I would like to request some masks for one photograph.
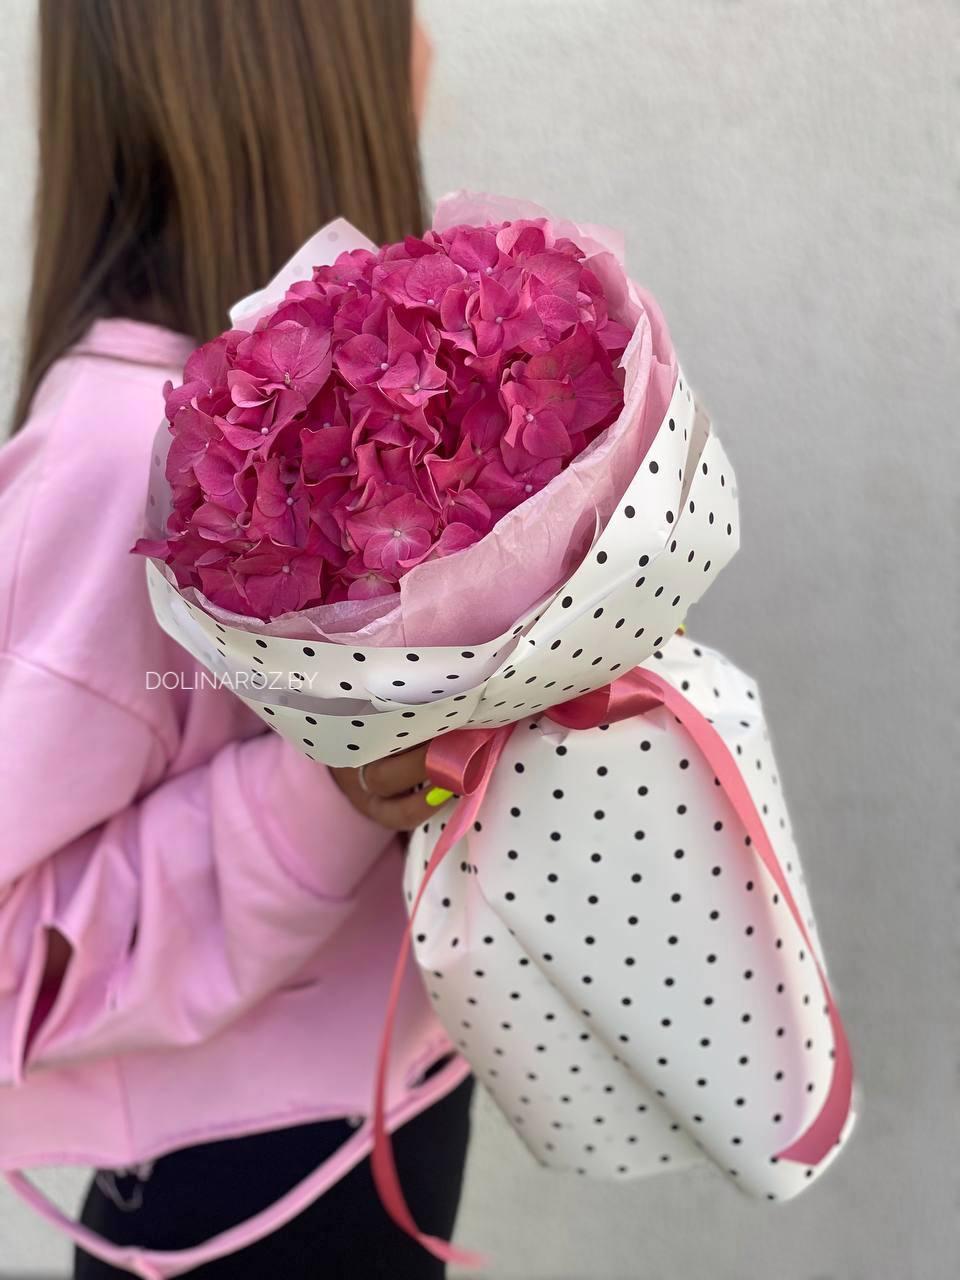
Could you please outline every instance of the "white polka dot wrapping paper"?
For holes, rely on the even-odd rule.
[[[677,626],[738,548],[736,480],[722,447],[680,371],[664,420],[617,508],[574,573],[531,613],[494,640],[470,647],[375,648],[273,636],[226,625],[176,589],[160,562],[147,562],[151,598],[160,624],[289,742],[320,763],[355,766],[451,732],[517,724],[495,772],[473,831],[445,858],[427,888],[415,922],[415,956],[442,1023],[530,1150],[543,1165],[611,1179],[645,1176],[710,1161],[745,1192],[781,1201],[798,1194],[827,1168],[854,1126],[853,1107],[838,1144],[813,1166],[775,1156],[816,1116],[829,1087],[835,1050],[814,959],[710,770],[667,710],[588,731],[562,729],[544,714],[643,665],[657,672],[711,719],[741,770],[811,931],[813,920],[756,691],[749,680],[718,654],[676,635]],[[451,805],[412,835],[405,878],[410,902]]]
[[[516,1131],[542,1165],[590,1176],[626,1180],[710,1162],[749,1195],[780,1201],[796,1196],[828,1168],[854,1129],[855,1109],[851,1106],[838,1139],[815,1165],[776,1156],[817,1117],[830,1087],[836,1048],[816,962],[826,969],[756,686],[720,653],[675,634],[641,665],[675,687],[717,730],[747,786],[810,936],[805,940],[713,771],[676,717],[665,708],[587,731],[563,728],[546,717],[528,717],[513,731],[497,763],[475,824],[438,867],[427,885],[415,920],[414,951],[440,1018]],[[451,806],[412,836],[406,871],[407,904],[412,902]]]

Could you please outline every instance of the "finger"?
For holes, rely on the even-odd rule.
[[[365,767],[364,778],[368,792],[383,799],[403,795],[427,779],[426,765],[427,743],[403,753],[372,762]]]
[[[394,798],[370,797],[367,810],[368,814],[373,820],[381,825],[397,831],[411,831],[436,814],[437,809],[428,805],[423,792],[412,792],[406,795]]]

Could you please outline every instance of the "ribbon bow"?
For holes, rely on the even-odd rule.
[[[777,1154],[776,1158],[816,1166],[838,1141],[851,1106],[853,1070],[849,1043],[826,976],[762,820],[736,764],[718,731],[679,691],[651,671],[638,667],[609,685],[548,709],[542,714],[563,727],[584,730],[638,716],[663,706],[683,725],[710,766],[750,837],[751,846],[774,880],[814,960],[822,986],[835,1043],[831,1081],[821,1109],[806,1130]],[[433,740],[426,756],[430,779],[461,797],[433,850],[411,908],[392,979],[377,1065],[373,1119],[372,1173],[382,1202],[395,1223],[437,1258],[469,1267],[482,1266],[485,1258],[419,1231],[403,1195],[385,1122],[387,1065],[399,995],[411,944],[414,920],[427,885],[443,859],[472,826],[499,758],[516,725],[510,724],[497,728],[460,730]]]

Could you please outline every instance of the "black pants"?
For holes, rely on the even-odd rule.
[[[114,1242],[163,1251],[191,1247],[256,1213],[300,1181],[354,1132],[344,1120],[320,1122],[186,1148],[158,1158],[145,1182],[132,1173],[113,1176],[123,1209],[92,1179],[80,1220]],[[445,1266],[419,1247],[394,1225],[376,1196],[369,1161],[365,1159],[300,1214],[271,1235],[235,1253],[183,1274],[208,1280],[340,1280],[442,1280]],[[469,1079],[394,1133],[395,1158],[407,1201],[421,1230],[449,1239],[459,1203],[470,1126],[469,1111],[474,1079]],[[129,1275],[76,1249],[73,1280],[121,1280]]]

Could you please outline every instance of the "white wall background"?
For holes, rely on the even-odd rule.
[[[661,299],[687,372],[714,415],[737,470],[743,507],[743,550],[692,618],[692,630],[760,677],[838,995],[850,1027],[867,1100],[857,1137],[843,1160],[801,1200],[783,1208],[752,1204],[706,1171],[610,1188],[539,1172],[488,1105],[481,1105],[459,1236],[498,1255],[491,1279],[614,1280],[948,1280],[958,1264],[958,972],[956,811],[958,448],[955,324],[957,297],[957,8],[939,0],[469,0],[422,0],[438,53],[424,151],[432,191],[464,185],[531,197],[563,213],[625,228],[631,268]],[[32,0],[0,0],[0,75],[5,90],[0,132],[4,198],[0,203],[0,404],[8,394],[25,278],[25,222],[33,153],[27,92]],[[0,1195],[0,1268],[8,1275],[65,1274],[67,1250]],[[75,1206],[80,1182],[69,1174],[45,1179]]]

